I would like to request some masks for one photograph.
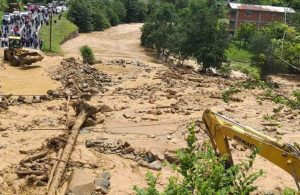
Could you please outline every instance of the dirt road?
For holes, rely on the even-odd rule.
[[[109,194],[131,194],[134,185],[145,185],[144,178],[145,174],[149,169],[140,166],[131,156],[101,153],[95,148],[87,148],[85,144],[87,140],[120,140],[128,142],[137,151],[149,151],[162,159],[166,150],[173,150],[185,146],[186,125],[201,118],[203,111],[208,108],[218,111],[244,124],[257,129],[273,137],[292,142],[296,141],[300,142],[299,127],[299,112],[293,111],[286,108],[281,112],[280,125],[275,131],[267,131],[262,124],[266,122],[264,116],[273,114],[273,108],[277,106],[268,101],[261,102],[256,95],[263,92],[258,90],[246,91],[234,96],[241,101],[225,103],[221,99],[213,98],[234,82],[235,78],[227,79],[198,74],[189,69],[177,69],[166,65],[154,58],[152,54],[141,47],[139,41],[141,24],[127,24],[114,27],[102,32],[96,32],[88,34],[82,34],[78,37],[65,43],[62,47],[65,55],[79,57],[79,49],[82,45],[87,44],[92,47],[98,60],[103,62],[94,66],[98,69],[112,77],[112,84],[104,86],[108,91],[100,96],[93,97],[91,101],[94,105],[106,105],[106,111],[96,117],[103,119],[93,127],[81,133],[72,156],[71,160],[100,165],[97,169],[80,168],[96,178],[102,170],[108,170],[111,174],[111,188]],[[34,131],[29,129],[41,127],[46,128],[65,128],[62,119],[65,115],[63,107],[64,99],[37,104],[21,105],[10,107],[8,111],[2,112],[0,118],[1,123],[7,127],[0,138],[0,143],[6,143],[6,149],[0,149],[0,158],[5,164],[0,167],[1,173],[6,173],[0,179],[0,186],[8,192],[15,177],[9,165],[15,164],[26,155],[19,155],[19,148],[23,147],[27,149],[39,146],[47,138],[64,131]],[[18,73],[20,70],[4,65],[6,73],[0,73],[7,78],[0,77],[2,88],[8,94],[13,87],[8,85],[29,82],[18,90],[10,93],[30,93],[33,89],[40,88],[36,93],[43,93],[48,89],[56,85],[48,76],[48,68],[33,69]],[[296,188],[291,176],[258,156],[255,163],[255,170],[262,169],[266,173],[256,183],[259,187],[259,191],[265,191],[288,187]],[[166,178],[173,174],[169,167],[163,167],[158,184],[161,188],[166,182]],[[232,149],[236,163],[245,157],[244,147],[238,146]],[[299,85],[299,81],[287,82],[285,78],[281,78],[283,83],[279,88],[290,89]],[[46,67],[50,64],[57,65],[61,58],[48,58],[52,62],[47,64],[43,61],[42,67]],[[202,125],[198,136],[200,142],[206,139]],[[38,88],[31,83],[30,79],[34,74],[39,84]],[[23,75],[24,80],[16,79],[10,75],[14,73]]]
[[[49,89],[53,89],[59,86],[59,83],[54,81],[48,76],[47,69],[56,64],[60,62],[61,58],[59,57],[50,57],[46,56],[42,62],[38,62],[31,66],[23,67],[15,67],[11,66],[7,63],[2,62],[2,67],[0,64],[0,80],[1,90],[0,90],[3,94],[24,95],[41,95],[45,94]],[[3,57],[3,48],[0,48],[0,57]]]

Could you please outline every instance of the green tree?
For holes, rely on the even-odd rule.
[[[170,49],[173,45],[172,34],[174,34],[175,30],[175,25],[177,17],[177,15],[175,11],[175,7],[173,4],[167,3],[162,3],[149,18],[147,22],[147,23],[142,30],[142,44],[146,45],[155,49],[158,55],[162,54],[166,56],[166,60],[169,57],[170,53]]]
[[[6,10],[8,8],[7,1],[5,0],[0,0],[0,11],[2,11],[2,12]]]
[[[93,19],[93,11],[92,6],[89,0],[70,0],[69,3],[68,19],[79,27],[79,30],[82,32],[90,32],[94,30]]]
[[[127,11],[126,18],[125,17],[125,22],[131,23],[134,22],[142,22],[145,20],[147,11],[146,5],[143,1],[137,0],[122,0],[124,1],[124,5]]]
[[[255,24],[251,23],[242,23],[240,27],[237,32],[237,38],[238,38],[240,42],[240,48],[242,45],[241,43],[244,42],[244,46],[245,48],[246,44],[249,44],[256,31],[257,28]]]
[[[125,22],[125,18],[126,18],[127,11],[125,7],[123,2],[120,0],[115,0],[111,2],[110,6],[112,10],[116,13],[118,17],[120,22]]]
[[[189,9],[189,14],[186,15],[185,19],[184,24],[187,34],[187,44],[186,48],[192,55],[196,59],[198,63],[202,65],[203,71],[205,71],[210,67],[217,67],[221,66],[224,61],[226,61],[225,50],[228,46],[228,40],[227,25],[220,19],[224,18],[224,9],[222,1],[216,0],[208,1],[210,0],[195,0],[190,2]]]
[[[261,73],[262,79],[267,79],[268,75],[274,73],[291,71],[299,71],[300,67],[299,50],[300,52],[300,35],[298,31],[294,28],[281,23],[275,22],[265,27],[258,31],[252,39],[250,46],[250,49],[254,55],[253,54],[252,60],[252,64],[257,66],[261,69]]]

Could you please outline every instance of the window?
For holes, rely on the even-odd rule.
[[[246,14],[248,17],[252,16],[252,10],[248,10],[247,9]]]

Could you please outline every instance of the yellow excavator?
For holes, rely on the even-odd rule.
[[[4,49],[4,60],[9,61],[10,61],[13,66],[31,65],[31,64],[42,60],[43,58],[43,56],[37,52],[33,51],[26,50],[22,48],[21,38],[16,36],[9,36],[8,45],[8,47]]]
[[[206,110],[203,114],[202,118],[204,123],[206,127],[206,131],[211,141],[213,147],[218,155],[227,156],[227,165],[233,165],[233,161],[229,145],[228,138],[230,138],[242,144],[251,149],[256,148],[258,149],[258,154],[284,170],[291,175],[294,179],[299,191],[300,189],[300,149],[298,145],[284,144],[280,144],[276,140],[257,131],[249,127],[244,126],[237,122],[220,114],[212,112],[211,110]]]

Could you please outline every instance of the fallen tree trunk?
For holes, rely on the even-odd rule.
[[[47,188],[48,191],[50,186],[50,185],[52,181],[55,171],[57,168],[59,161],[55,161],[53,167],[52,167],[48,183]],[[63,150],[64,149],[60,148],[57,155],[58,158],[61,159]]]
[[[72,131],[68,139],[67,144],[64,149],[60,160],[54,173],[52,181],[48,181],[50,182],[49,189],[47,194],[50,195],[55,195],[60,185],[60,183],[62,179],[67,165],[78,136],[81,127],[88,117],[92,115],[96,112],[96,109],[81,101],[75,105],[74,108],[77,114],[77,119],[74,126],[73,125]]]

